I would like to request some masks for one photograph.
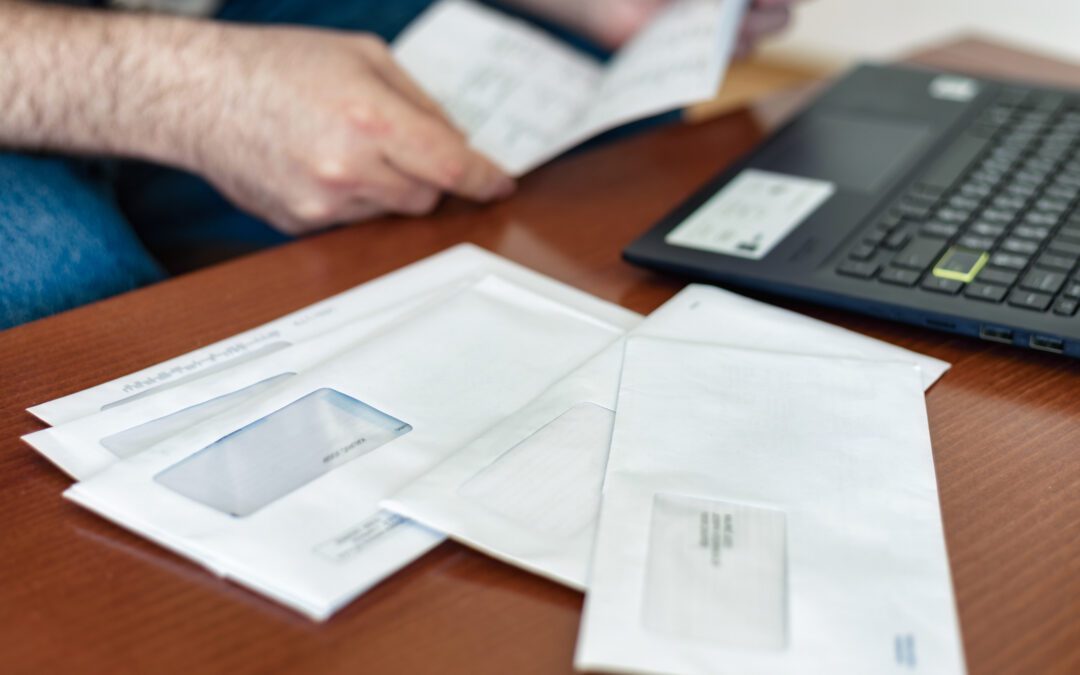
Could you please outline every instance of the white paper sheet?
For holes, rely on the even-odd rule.
[[[435,255],[265,324],[204,347],[88,389],[32,407],[28,411],[50,425],[60,425],[79,418],[139,401],[153,394],[183,387],[203,377],[208,377],[247,362],[274,356],[290,346],[318,337],[363,317],[384,311],[397,312],[403,304],[418,301],[422,296],[467,279],[475,280],[487,274],[496,274],[555,299],[594,314],[599,318],[629,327],[641,317],[611,303],[602,303],[592,296],[470,244],[460,244]]]
[[[588,138],[619,125],[710,98],[717,90],[732,52],[745,0],[676,0],[618,52],[606,66],[524,22],[466,0],[442,0],[421,16],[394,42],[394,54],[405,70],[446,109],[449,116],[468,136],[472,145],[513,175],[521,175]]]
[[[622,364],[623,347],[619,342],[393,496],[383,502],[383,506],[493,556],[578,589],[584,590],[608,451],[608,440]],[[946,363],[822,322],[710,286],[690,285],[651,315],[631,334],[702,341],[731,346],[765,350],[906,362],[919,366],[924,387],[928,387],[948,369]]]
[[[940,515],[920,372],[909,364],[770,353],[634,336],[627,340],[616,419],[576,663],[579,669],[674,673],[873,673],[892,672],[963,673],[964,666]]]
[[[442,536],[379,511],[377,502],[431,467],[446,455],[515,410],[623,334],[624,328],[492,274],[410,320],[392,325],[346,353],[219,417],[115,464],[67,491],[69,498],[319,620],[325,618],[353,597],[437,544]],[[302,446],[285,442],[293,433],[262,433],[262,426],[281,426],[283,418],[341,420],[343,415],[355,417],[346,437],[320,424],[305,432]],[[284,446],[266,447],[277,438]],[[289,462],[268,461],[278,455]]]

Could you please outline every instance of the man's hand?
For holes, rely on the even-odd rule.
[[[0,147],[127,156],[177,166],[203,175],[239,206],[291,234],[386,213],[420,214],[432,209],[443,192],[485,202],[509,194],[515,184],[495,166],[472,150],[435,104],[396,66],[384,44],[361,34],[292,28],[259,28],[171,18],[41,6],[0,1],[0,100],[6,103],[0,119]]]
[[[515,184],[494,165],[471,149],[441,111],[396,64],[384,42],[364,35],[294,28],[222,28],[214,62],[220,65],[219,106],[210,105],[193,121],[199,138],[191,167],[209,179],[236,204],[294,235],[335,223],[359,220],[383,213],[423,214],[431,211],[444,191],[482,202],[509,195]]]

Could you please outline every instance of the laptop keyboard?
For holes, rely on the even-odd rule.
[[[962,297],[975,302],[1001,304],[1068,317],[1075,316],[1080,305],[1080,208],[1080,100],[1013,88],[1005,90],[902,196],[858,238],[835,269],[838,274],[867,281]]]

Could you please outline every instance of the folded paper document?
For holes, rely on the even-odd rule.
[[[408,27],[392,47],[397,60],[467,134],[472,145],[514,175],[523,174],[589,138],[621,124],[709,99],[716,93],[733,50],[745,0],[675,0],[604,65],[530,25],[466,0],[441,0]]]
[[[413,317],[387,327],[331,361],[292,378],[232,410],[114,464],[71,488],[66,496],[319,620],[326,617],[358,594],[441,541],[441,534],[381,514],[377,502],[528,401],[623,334],[624,328],[491,274]]]
[[[383,503],[385,508],[419,522],[486,553],[575,588],[585,589],[596,523],[623,358],[622,342],[615,344]],[[630,334],[677,338],[755,349],[903,362],[918,366],[923,386],[928,387],[948,369],[948,364],[788,311],[760,303],[714,287],[691,284],[651,315]]]
[[[628,338],[576,664],[579,668],[671,673],[882,672],[905,670],[962,674],[964,667],[941,521],[923,396],[924,376],[909,362],[881,362],[774,353],[649,337]]]

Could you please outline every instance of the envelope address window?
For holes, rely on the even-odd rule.
[[[737,648],[781,650],[786,644],[786,519],[783,512],[702,498],[661,493],[654,498],[650,528],[643,607],[643,622],[647,629],[670,636]]]
[[[351,397],[329,388],[315,391],[272,413],[222,438],[156,475],[154,480],[179,494],[233,516],[247,516],[340,466],[358,458],[411,431],[410,425]]]
[[[594,522],[597,514],[615,412],[587,401],[573,406],[543,427],[505,452],[487,467],[460,487],[458,493],[525,527],[554,536],[566,538],[573,536]]]

